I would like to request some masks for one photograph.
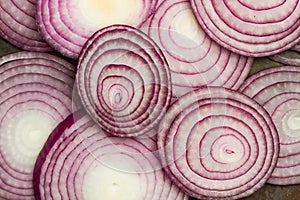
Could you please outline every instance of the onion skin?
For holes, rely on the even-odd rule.
[[[268,182],[269,183],[277,185],[283,185],[300,184],[300,165],[299,161],[300,153],[299,149],[300,147],[299,126],[299,122],[297,122],[297,115],[300,111],[299,109],[300,101],[300,68],[293,66],[281,66],[279,67],[273,67],[259,72],[249,77],[239,90],[241,92],[252,98],[262,105],[269,113],[278,131],[280,139],[280,152],[276,168],[274,170]]]
[[[166,172],[179,187],[189,195],[195,198],[202,199],[236,199],[249,196],[263,186],[269,177],[275,166],[279,152],[279,139],[274,125],[271,119],[265,110],[258,104],[250,98],[235,91],[219,87],[204,87],[184,95],[172,104],[167,113],[161,122],[158,133],[158,148],[162,164]]]
[[[78,111],[59,124],[50,136],[39,156],[36,163],[34,173],[34,178],[35,198],[38,200],[47,200],[59,198],[64,199],[75,199],[86,200],[89,196],[88,192],[97,192],[93,190],[86,190],[90,188],[84,185],[89,175],[97,168],[105,166],[109,167],[117,172],[125,174],[129,173],[139,177],[139,185],[133,185],[139,189],[133,194],[132,199],[157,200],[163,199],[166,200],[188,200],[188,196],[178,189],[168,178],[163,172],[158,159],[155,155],[156,148],[156,144],[154,140],[150,138],[120,138],[104,132],[93,121],[84,111]],[[124,162],[131,161],[138,166],[132,168],[128,167]],[[118,159],[125,161],[121,163],[114,160],[115,155],[119,155]],[[94,175],[106,173],[98,171]],[[112,175],[107,185],[114,179]],[[103,179],[98,179],[98,184],[102,183]],[[137,171],[126,171],[129,169],[134,169]],[[98,198],[102,199],[105,194],[101,195]],[[117,179],[115,184],[121,184]]]
[[[145,22],[141,28],[148,35],[158,44],[163,51],[170,66],[172,79],[173,97],[175,99],[194,89],[203,86],[222,86],[227,88],[238,89],[246,78],[249,72],[253,62],[253,58],[242,56],[231,52],[215,43],[202,29],[197,22],[194,16],[189,0],[165,0],[159,2],[155,13]]]
[[[35,17],[36,9],[35,10],[36,4],[36,0],[31,1],[29,0],[0,0],[0,13],[1,11],[0,20],[0,36],[15,46],[21,49],[29,51],[48,52],[53,50],[44,40],[38,30],[36,23]]]
[[[75,66],[60,58],[46,53],[28,52],[18,52],[0,58],[0,105],[1,109],[0,118],[0,199],[12,199],[29,200],[34,199],[32,185],[33,171],[35,160],[46,139],[59,122],[69,115],[73,111],[72,102],[73,88],[75,77]]]
[[[143,0],[137,1],[141,7],[125,19],[121,19],[114,21],[109,21],[114,18],[119,14],[117,13],[110,13],[111,17],[105,16],[104,11],[103,14],[95,11],[103,6],[102,10],[106,6],[111,6],[111,9],[115,9],[115,7],[119,9],[116,1],[106,1],[108,2],[100,1],[93,1],[93,0],[82,2],[78,0],[37,0],[37,23],[42,35],[49,44],[58,52],[67,57],[77,60],[81,50],[87,40],[98,30],[104,27],[114,24],[127,24],[135,27],[139,27],[154,11],[157,1],[158,0]],[[86,15],[90,15],[91,13],[97,14],[96,18],[90,19]],[[127,8],[123,9],[123,13],[127,12]],[[86,9],[95,9],[91,12]],[[82,8],[85,6],[90,6],[90,8]],[[122,1],[117,2],[122,4]],[[109,8],[105,9],[109,11]]]
[[[283,51],[289,49],[298,43],[300,39],[300,15],[300,3],[298,0],[286,1],[272,1],[272,2],[264,0],[259,3],[246,0],[240,1],[216,0],[210,1],[206,0],[202,1],[198,0],[191,0],[192,7],[198,22],[211,38],[221,45],[228,49],[241,55],[257,57],[269,56]]]
[[[115,135],[123,137],[130,137],[144,134],[156,126],[166,111],[171,99],[171,81],[169,67],[167,62],[163,54],[159,48],[147,35],[132,27],[124,25],[113,25],[100,30],[92,36],[86,44],[81,53],[77,67],[78,70],[76,79],[80,97],[86,110],[95,121],[106,131]]]

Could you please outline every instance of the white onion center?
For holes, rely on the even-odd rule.
[[[138,200],[143,199],[142,194],[140,188],[141,183],[138,174],[134,174],[122,172],[116,170],[102,165],[96,165],[88,170],[83,183],[83,192],[85,200],[94,200],[98,199],[100,200],[104,199],[115,200]]]
[[[233,163],[238,161],[242,159],[243,155],[245,154],[245,150],[242,142],[237,138],[233,135],[229,134],[230,135],[223,135],[216,140],[212,146],[212,155],[217,162],[224,163]]]
[[[142,1],[138,0],[133,1],[131,0],[104,0],[79,0],[78,4],[81,13],[85,19],[89,21],[89,23],[93,24],[97,26],[101,25],[102,26],[107,26],[111,24],[121,23],[125,23],[129,21],[135,21],[130,17],[139,16],[137,12],[142,10]]]
[[[18,113],[16,116],[7,117],[9,118],[5,125],[9,128],[5,129],[8,131],[5,137],[1,139],[1,146],[11,146],[15,148],[7,148],[11,152],[7,152],[8,158],[6,158],[14,161],[10,163],[17,163],[21,165],[30,164],[35,163],[35,160],[42,147],[52,130],[55,126],[54,121],[49,115],[43,112],[35,110],[29,110]]]
[[[173,27],[178,34],[178,38],[176,38],[176,42],[180,42],[180,45],[183,46],[189,47],[193,46],[198,45],[202,42],[205,35],[203,31],[198,24],[191,10],[183,10],[176,15],[173,20],[174,20],[174,27]],[[191,40],[193,40],[188,42],[187,39]],[[180,40],[177,39],[179,38]]]
[[[297,135],[290,135],[293,136],[298,136],[296,137],[300,136],[299,132],[298,131],[300,131],[300,111],[298,110],[294,111],[293,111],[289,114],[288,115],[286,121],[288,128],[293,131],[297,131],[298,132],[292,132],[294,133]]]

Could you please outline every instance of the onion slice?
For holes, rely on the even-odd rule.
[[[96,125],[92,119],[82,111],[79,111],[70,116],[58,125],[49,138],[39,156],[36,163],[34,173],[34,177],[35,196],[37,200],[63,199],[82,200],[102,199],[117,200],[121,199],[126,200],[188,200],[188,196],[178,189],[163,172],[158,157],[155,156],[156,146],[156,142],[150,138],[123,138],[112,136],[106,133]]]
[[[113,25],[100,30],[88,41],[80,56],[77,75],[77,84],[80,96],[84,106],[93,119],[106,131],[119,136],[134,136],[143,134],[154,127],[159,121],[165,113],[171,98],[171,84],[169,68],[165,58],[159,48],[149,37],[133,27],[122,25]]]
[[[37,28],[35,17],[36,11],[36,0],[2,0],[0,3],[0,36],[8,41],[17,47],[25,50],[32,51],[47,52],[52,51],[52,48],[45,42]]]
[[[154,14],[141,28],[160,46],[164,53],[170,66],[173,90],[173,97],[179,97],[191,90],[206,85],[217,86],[221,86],[229,88],[238,89],[247,76],[253,63],[253,58],[249,58],[235,54],[220,46],[211,39],[202,29],[195,18],[189,0],[164,0],[159,5]]]
[[[33,193],[32,179],[34,164],[36,160],[37,156],[48,136],[60,121],[69,115],[72,111],[72,94],[75,77],[75,66],[74,66],[58,57],[43,53],[18,52],[0,58],[0,105],[1,109],[0,116],[0,199],[17,199],[28,200],[34,198]]]
[[[274,184],[280,185],[299,184],[300,182],[300,113],[300,68],[292,66],[283,66],[279,67],[275,67],[261,71],[249,77],[240,89],[241,92],[249,96],[258,102],[267,110],[275,124],[279,134],[280,140],[280,153],[277,165],[268,182]]]
[[[194,198],[203,199],[237,199],[250,195],[263,186],[270,175],[276,164],[279,151],[279,141],[277,133],[273,123],[269,115],[260,105],[250,98],[235,91],[219,87],[205,87],[194,91],[183,96],[171,106],[160,124],[158,135],[158,148],[162,163],[166,171],[173,181],[178,184],[181,189]]]
[[[45,39],[53,48],[61,53],[65,56],[75,59],[77,59],[84,44],[93,33],[102,28],[114,24],[125,24],[138,27],[151,15],[156,5],[156,0],[89,0],[82,1],[80,0],[38,0],[37,9],[37,22],[41,32]]]
[[[298,43],[300,39],[300,0],[294,0],[289,1],[279,0],[270,1],[266,0],[257,1],[243,0],[236,1],[224,0],[203,0],[191,0],[193,10],[199,23],[211,38],[224,47],[232,51],[242,55],[259,57],[273,55],[288,49],[292,47]]]

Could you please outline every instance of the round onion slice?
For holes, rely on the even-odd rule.
[[[135,136],[145,133],[156,125],[165,113],[170,101],[171,95],[171,85],[169,68],[165,58],[156,44],[146,35],[134,28],[123,25],[114,25],[100,30],[88,41],[80,56],[78,67],[77,80],[78,91],[84,106],[95,121],[106,131],[119,136]]]
[[[0,36],[2,37],[14,45],[22,49],[30,51],[38,51],[42,52],[53,51],[50,47],[43,39],[37,28],[35,17],[36,9],[36,0],[2,0],[0,3]]]
[[[112,136],[106,133],[96,125],[90,117],[82,112],[76,112],[58,125],[49,138],[39,156],[36,163],[34,173],[34,180],[35,196],[37,200],[63,199],[82,200],[102,199],[117,200],[121,199],[126,200],[188,200],[188,196],[178,189],[163,172],[158,157],[154,155],[157,149],[155,140],[148,138],[123,138]]]
[[[268,181],[269,183],[281,185],[296,184],[300,184],[300,103],[300,68],[291,66],[283,66],[279,67],[276,67],[264,70],[249,77],[240,89],[241,92],[249,96],[258,102],[267,110],[275,124],[280,138],[280,153],[277,165],[270,178]]]
[[[284,0],[276,0],[272,1],[266,0],[257,1],[243,0],[236,1],[224,0],[215,0],[209,1],[191,0],[192,7],[198,21],[211,38],[223,46],[234,52],[243,55],[259,57],[276,54],[277,53],[289,49],[298,43],[300,39],[300,4],[299,0],[292,0],[288,1]]]
[[[173,181],[179,185],[181,189],[191,196],[201,199],[236,199],[250,195],[260,188],[265,183],[275,166],[279,152],[278,137],[275,127],[268,113],[258,104],[248,97],[237,92],[227,89],[219,87],[205,87],[194,91],[183,96],[171,106],[161,122],[158,133],[158,148],[162,163],[167,173],[171,176]]]
[[[77,59],[82,48],[85,43],[92,34],[101,28],[114,24],[127,24],[135,27],[139,27],[152,13],[156,5],[156,0],[89,0],[82,1],[80,0],[38,0],[37,11],[37,19],[40,30],[48,43],[56,50],[68,57],[75,59]]]
[[[242,84],[249,72],[252,65],[253,59],[238,55],[227,50],[221,47],[210,38],[201,28],[195,18],[189,0],[165,0],[160,4],[155,13],[141,28],[159,45],[164,52],[170,66],[173,90],[173,96],[178,97],[186,93],[194,88],[200,87],[205,85],[220,86],[236,89]]]
[[[48,54],[40,53],[20,52],[0,58],[0,105],[1,109],[0,116],[0,199],[20,199],[24,200],[33,199],[32,179],[34,164],[39,152],[48,136],[60,121],[67,117],[72,111],[72,93],[75,77],[75,67],[69,63],[55,56]]]

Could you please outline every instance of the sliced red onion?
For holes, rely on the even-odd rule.
[[[36,11],[36,0],[2,0],[0,3],[0,36],[2,37],[14,45],[22,49],[30,51],[38,51],[42,52],[53,51],[50,47],[43,39],[37,28],[35,17]]]
[[[90,117],[82,112],[77,112],[58,125],[47,141],[36,162],[34,173],[34,180],[35,196],[37,200],[64,199],[81,200],[100,199],[119,200],[117,199],[132,200],[188,200],[188,196],[178,189],[163,172],[158,157],[154,156],[157,149],[155,141],[150,138],[139,139],[114,137],[106,133],[96,125]]]
[[[136,27],[140,26],[152,13],[156,5],[156,0],[112,0],[108,1],[104,0],[87,0],[83,1],[77,0],[38,0],[37,13],[37,19],[40,30],[48,43],[56,50],[66,56],[74,59],[78,58],[80,52],[84,44],[93,33],[106,26],[114,24],[127,24]]]
[[[154,127],[160,120],[166,111],[170,101],[171,95],[171,88],[169,68],[165,58],[156,44],[146,35],[132,27],[121,25],[114,25],[100,30],[89,40],[83,50],[79,60],[77,78],[77,84],[80,96],[84,106],[95,121],[106,131],[119,136],[134,136],[143,134]]]
[[[193,10],[199,23],[211,38],[224,47],[232,51],[242,55],[259,57],[272,55],[290,48],[297,44],[300,39],[300,4],[299,0],[292,0],[288,1],[284,0],[276,0],[272,1],[264,0],[259,1],[241,0],[237,1],[225,0],[213,0],[209,1],[191,0]]]
[[[263,186],[270,175],[275,166],[279,152],[278,137],[275,127],[268,113],[258,104],[253,100],[246,96],[231,90],[219,87],[210,87],[196,90],[181,97],[171,106],[162,121],[158,133],[158,146],[162,164],[168,174],[179,187],[189,195],[199,199],[237,199],[250,195]]]
[[[55,56],[49,54],[37,53],[21,52],[8,55],[0,59],[0,106],[1,110],[0,115],[0,199],[15,199],[30,200],[34,198],[33,193],[32,179],[34,164],[36,160],[37,156],[48,136],[60,121],[67,117],[72,111],[72,93],[75,76],[75,67],[69,63]]]
[[[249,96],[258,102],[267,110],[275,124],[279,134],[280,140],[280,153],[277,165],[268,182],[274,184],[283,185],[296,184],[300,183],[300,120],[300,68],[291,66],[283,66],[267,69],[255,74],[248,78],[247,80],[240,89],[240,91]]]
[[[173,96],[178,97],[186,93],[194,88],[200,87],[206,85],[221,86],[236,89],[242,84],[249,72],[252,65],[253,59],[238,55],[227,50],[221,47],[205,34],[197,22],[193,14],[189,0],[164,0],[158,7],[155,13],[142,27],[149,36],[154,39],[164,52],[170,66],[173,90]]]

